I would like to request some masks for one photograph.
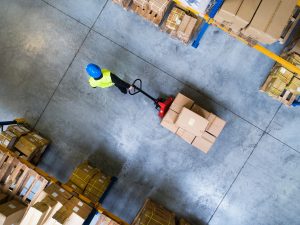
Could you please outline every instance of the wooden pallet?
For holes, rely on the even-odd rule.
[[[112,0],[112,2],[114,2],[116,4],[121,5],[119,6],[123,7],[124,10],[128,10],[130,5],[132,1],[133,0]]]
[[[149,9],[144,9],[134,3],[133,2],[130,6],[130,10],[147,20],[153,23],[158,27],[163,18],[163,16],[157,14],[151,10]]]
[[[9,195],[9,198],[14,198],[16,197],[23,202],[29,205],[31,201],[33,202],[43,190],[46,186],[48,184],[48,180],[47,180],[36,172],[30,165],[24,163],[18,159],[13,155],[6,153],[1,152],[0,161],[0,189]]]

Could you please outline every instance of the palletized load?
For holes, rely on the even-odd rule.
[[[254,0],[250,1],[242,0],[225,0],[221,8],[217,14],[214,19],[218,22],[232,29],[237,34],[241,33],[246,36],[265,44],[271,44],[281,39],[283,33],[291,21],[297,6],[297,0]]]
[[[282,65],[276,63],[272,69],[269,75],[260,90],[266,93],[270,96],[288,106],[292,105],[297,98],[300,94],[300,78],[299,74],[295,74],[282,66]],[[299,45],[299,40],[291,44],[293,45],[287,47],[285,52],[282,55],[282,57],[294,65],[300,68],[300,58],[299,54],[300,52],[298,47]]]
[[[69,186],[71,188],[76,192],[79,194],[82,194],[94,202],[98,202],[101,197],[105,192],[109,186],[111,182],[111,177],[106,175],[103,173],[98,169],[93,167],[86,161],[81,164],[75,169],[70,177],[68,182],[65,185]]]
[[[133,225],[175,225],[175,214],[171,212],[162,206],[156,203],[149,199],[147,199],[144,205],[134,220],[132,224]]]
[[[188,43],[191,39],[193,35],[197,25],[197,19],[189,15],[183,10],[177,7],[174,7],[171,11],[167,19],[162,26],[162,30],[170,34],[170,36],[180,40],[185,43]]]
[[[206,153],[209,151],[225,126],[226,122],[212,113],[195,104],[193,100],[179,93],[176,97],[170,108],[160,124],[172,132],[175,133],[184,140],[195,147]]]
[[[11,149],[12,149],[17,139],[17,136],[13,133],[9,131],[4,131],[0,133],[0,145],[6,148]]]
[[[16,141],[15,148],[19,151],[25,156],[24,158],[29,161],[31,161],[34,157],[38,157],[37,158],[36,162],[44,152],[48,145],[49,145],[49,141],[45,138],[35,132],[31,132],[21,137],[20,138],[17,142]]]

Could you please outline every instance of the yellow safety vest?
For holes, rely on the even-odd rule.
[[[103,76],[101,79],[97,80],[95,80],[95,79],[91,77],[89,80],[90,85],[94,88],[98,87],[103,88],[107,88],[113,86],[114,84],[111,79],[111,73],[110,71],[106,69],[102,69],[101,71]]]

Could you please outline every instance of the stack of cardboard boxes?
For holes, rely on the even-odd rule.
[[[29,129],[22,125],[12,125],[7,128],[7,130],[0,133],[0,145],[11,150],[15,151],[17,154],[22,155],[21,157],[27,160],[32,162],[33,164],[37,164],[41,156],[44,152],[49,144],[49,141],[37,133],[35,132],[31,132]]]
[[[174,7],[170,13],[165,23],[165,27],[171,31],[168,33],[177,38],[185,43],[188,43],[192,37],[196,27],[197,21],[197,19],[192,17],[188,15],[182,10],[176,7]]]
[[[300,95],[300,74],[295,74],[280,65],[280,64],[276,63],[272,69],[267,79],[261,89],[261,90],[265,92],[270,96],[283,103],[288,106],[292,104],[295,99]],[[300,41],[297,41],[291,48],[287,48],[287,51],[281,56],[296,66],[300,68]]]
[[[193,100],[179,93],[176,97],[169,110],[160,124],[172,132],[175,133],[185,141],[206,153],[210,150],[216,139],[220,134],[224,127],[226,122],[212,113],[195,104]]]
[[[61,188],[55,184],[51,184],[40,194],[38,198],[33,204],[27,211],[20,224],[21,225],[58,225],[62,224],[67,225],[81,225],[92,211],[92,208],[68,192]]]
[[[132,224],[133,225],[167,225],[165,224],[171,225],[175,225],[175,214],[154,202],[149,199],[147,199],[144,205],[136,217]]]
[[[289,23],[290,19],[294,13],[297,4],[297,0],[229,0],[225,0],[221,8],[217,14],[214,19],[218,22],[232,29],[233,32],[246,36],[265,44],[271,44],[275,42],[280,39],[282,34],[286,27]]]
[[[89,165],[88,162],[83,162],[85,163],[80,164],[73,172],[69,180],[66,184],[66,185],[70,187],[76,192],[79,194],[82,194],[94,202],[98,202],[100,198],[104,193],[108,187],[111,181],[111,177],[107,176],[100,171],[100,170]]]

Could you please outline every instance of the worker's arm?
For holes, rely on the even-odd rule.
[[[112,73],[111,74],[111,78],[112,82],[116,85],[115,86],[119,88],[119,89],[122,93],[127,94],[127,90],[129,89],[131,85],[121,79],[116,75]]]

